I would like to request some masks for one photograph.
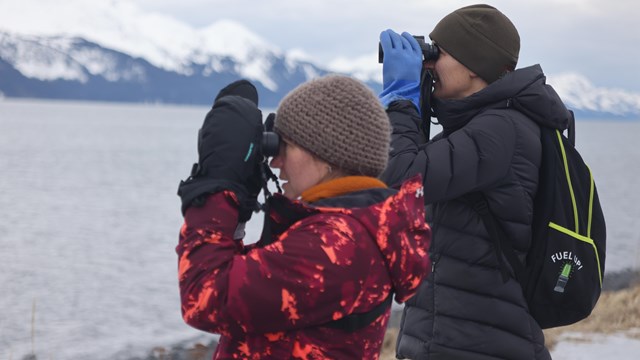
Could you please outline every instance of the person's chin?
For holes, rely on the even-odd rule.
[[[297,198],[297,197],[292,190],[288,182],[286,182],[281,185],[283,191],[283,195],[287,198],[291,200],[296,200]]]

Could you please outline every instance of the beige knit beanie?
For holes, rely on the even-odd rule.
[[[483,4],[477,4],[464,7],[457,10],[444,17],[435,27],[429,36],[438,45],[462,64],[482,78],[489,84],[500,78],[504,73],[514,70],[518,61],[520,46],[520,38],[517,30],[513,24],[502,12],[491,6]]]
[[[334,74],[309,81],[299,86],[284,97],[278,108],[274,126],[275,131],[321,159],[352,175],[362,175],[376,177],[383,171],[387,164],[390,139],[390,123],[386,113],[375,94],[364,83],[349,77]]]

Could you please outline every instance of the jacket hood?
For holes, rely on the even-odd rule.
[[[291,201],[278,194],[273,197],[270,204],[274,209],[271,219],[272,234],[276,235],[303,218],[320,213],[327,214],[344,214],[358,221],[369,234],[369,238],[356,239],[361,242],[374,240],[383,258],[392,283],[396,301],[400,303],[405,301],[414,294],[423,277],[427,276],[431,265],[427,253],[431,239],[431,230],[425,221],[423,189],[421,176],[418,175],[404,182],[398,191],[390,189],[374,189],[373,194],[368,190],[359,191],[309,204],[298,201]]]
[[[427,252],[431,239],[431,231],[425,220],[423,189],[422,181],[420,176],[416,176],[403,184],[397,194],[366,208],[350,208],[353,217],[359,220],[376,242],[382,254],[396,293],[395,300],[400,303],[405,301],[414,294],[424,275],[428,275],[430,265]]]
[[[549,127],[562,130],[566,129],[572,116],[554,89],[546,83],[546,77],[538,64],[528,67],[519,69],[509,73],[484,89],[468,97],[462,99],[448,100],[433,99],[433,106],[439,121],[445,129],[450,128],[460,128],[477,114],[487,109],[502,108],[512,108],[521,112],[541,126]]]

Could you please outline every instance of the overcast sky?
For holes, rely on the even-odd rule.
[[[438,21],[453,10],[478,1],[442,0],[312,0],[78,0],[73,2],[54,0],[28,0],[37,5],[24,12],[25,0],[0,0],[0,9],[5,9],[3,22],[21,26],[30,21],[40,23],[56,16],[54,10],[39,15],[43,2],[58,8],[72,8],[82,12],[73,5],[85,1],[82,5],[100,9],[98,2],[124,2],[136,7],[143,13],[159,13],[173,18],[196,28],[202,28],[223,19],[235,20],[283,51],[300,49],[319,65],[335,64],[337,59],[344,58],[351,60],[361,58],[356,64],[376,63],[377,43],[380,32],[388,28],[398,31],[408,31],[415,35],[428,35]],[[637,24],[640,13],[640,0],[495,0],[488,3],[498,8],[510,18],[518,29],[521,37],[520,67],[540,63],[548,76],[574,73],[587,77],[597,88],[622,89],[640,94],[640,28]]]
[[[457,8],[479,2],[452,0],[369,0],[365,1],[351,0],[270,0],[266,1],[248,0],[133,0],[144,10],[164,13],[197,27],[205,26],[220,19],[234,19],[284,50],[298,48],[325,63],[340,57],[355,57],[376,52],[379,33],[386,28],[427,35],[441,18]],[[617,87],[640,92],[640,27],[637,22],[640,15],[640,0],[494,0],[487,3],[498,8],[513,21],[521,35],[521,53],[519,66],[540,63],[548,74],[576,72],[586,76],[599,87]]]

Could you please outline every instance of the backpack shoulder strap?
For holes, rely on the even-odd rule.
[[[573,110],[569,110],[570,115],[569,122],[567,130],[567,137],[570,142],[574,147],[575,145],[575,118]]]
[[[490,210],[488,203],[483,193],[479,192],[475,192],[467,194],[463,197],[481,217],[493,242],[503,281],[507,282],[510,277],[509,271],[504,262],[505,256],[514,271],[518,281],[522,280],[525,275],[524,270],[524,266],[518,258],[516,253],[510,241],[498,221]]]
[[[352,313],[341,318],[330,322],[324,325],[324,326],[336,329],[340,329],[350,333],[361,329],[367,326],[373,322],[388,309],[389,309],[392,303],[393,292],[390,292],[386,299],[367,312],[361,313]],[[350,218],[356,220],[364,229],[364,225],[358,217],[354,216],[350,216]]]
[[[391,306],[392,298],[392,292],[386,299],[371,310],[363,313],[352,313],[340,319],[332,321],[323,325],[323,326],[343,330],[349,332],[353,332],[362,329],[377,319],[381,315]]]

